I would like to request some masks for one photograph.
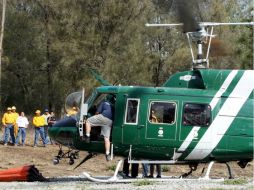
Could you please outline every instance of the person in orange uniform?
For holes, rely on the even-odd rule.
[[[16,111],[16,107],[14,106],[12,106],[11,110],[15,121],[14,124],[14,134],[15,138],[16,138],[18,134],[19,128],[16,123],[17,119],[19,116],[19,115]]]
[[[2,121],[3,126],[5,127],[4,138],[4,145],[6,146],[8,142],[9,138],[9,134],[10,134],[12,143],[14,146],[15,141],[14,130],[15,117],[14,119],[10,106],[9,108],[8,106],[7,111],[3,116]]]
[[[38,140],[39,134],[42,139],[44,147],[46,147],[46,142],[45,138],[44,127],[46,124],[45,120],[43,116],[41,116],[41,112],[40,110],[36,110],[35,114],[36,114],[33,118],[33,124],[35,128],[35,134],[34,143],[34,147],[37,147]]]

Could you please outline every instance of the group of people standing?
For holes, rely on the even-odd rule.
[[[5,112],[2,119],[2,123],[4,128],[4,134],[3,143],[6,147],[10,139],[11,140],[11,144],[15,146],[18,146],[21,136],[21,145],[25,147],[26,135],[26,130],[29,126],[29,122],[23,111],[19,114],[16,112],[16,108],[17,107],[13,106],[12,107],[8,107],[6,113]],[[52,126],[56,121],[56,119],[53,111],[52,110],[50,114],[48,109],[45,109],[45,112],[42,116],[40,110],[36,110],[35,115],[33,118],[32,123],[34,127],[35,131],[34,142],[34,147],[36,147],[38,143],[39,134],[40,135],[42,139],[44,147],[51,141],[48,137],[48,127]],[[10,136],[11,138],[8,137]]]

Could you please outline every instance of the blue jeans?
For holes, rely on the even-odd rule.
[[[44,128],[44,135],[46,144],[48,144],[50,140],[48,134],[48,125],[45,125]]]
[[[142,171],[143,177],[147,177],[148,175],[148,168],[149,164],[145,164],[147,163],[143,164],[142,163],[143,169],[143,173]]]
[[[22,138],[22,145],[26,144],[25,143],[26,135],[26,128],[22,127],[20,127],[18,133],[17,137],[16,138],[15,144],[17,145],[19,143],[20,135]]]
[[[4,144],[7,144],[9,140],[9,134],[10,134],[13,145],[15,142],[14,129],[14,125],[12,124],[7,124],[6,128],[5,126],[4,139]]]
[[[42,139],[44,145],[46,145],[45,137],[44,128],[45,127],[35,127],[35,132],[34,145],[37,145],[38,143],[39,133],[40,135],[40,136]]]

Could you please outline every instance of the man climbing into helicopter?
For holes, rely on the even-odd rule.
[[[101,134],[104,138],[105,146],[106,160],[109,161],[110,159],[110,138],[111,128],[113,121],[114,115],[113,117],[114,112],[113,103],[114,105],[115,97],[111,95],[107,95],[104,101],[100,103],[99,107],[98,107],[96,112],[95,115],[87,119],[86,124],[86,131],[85,140],[88,144],[90,141],[90,137],[91,127],[97,126],[101,126]]]

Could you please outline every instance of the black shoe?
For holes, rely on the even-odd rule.
[[[158,174],[156,178],[161,178],[160,174],[159,176]]]
[[[152,177],[154,176],[151,175],[147,176],[147,178],[154,178]]]
[[[90,137],[86,136],[85,137],[85,141],[86,143],[90,143]]]
[[[111,158],[110,154],[106,154],[105,157],[108,162],[109,160],[110,162]]]

